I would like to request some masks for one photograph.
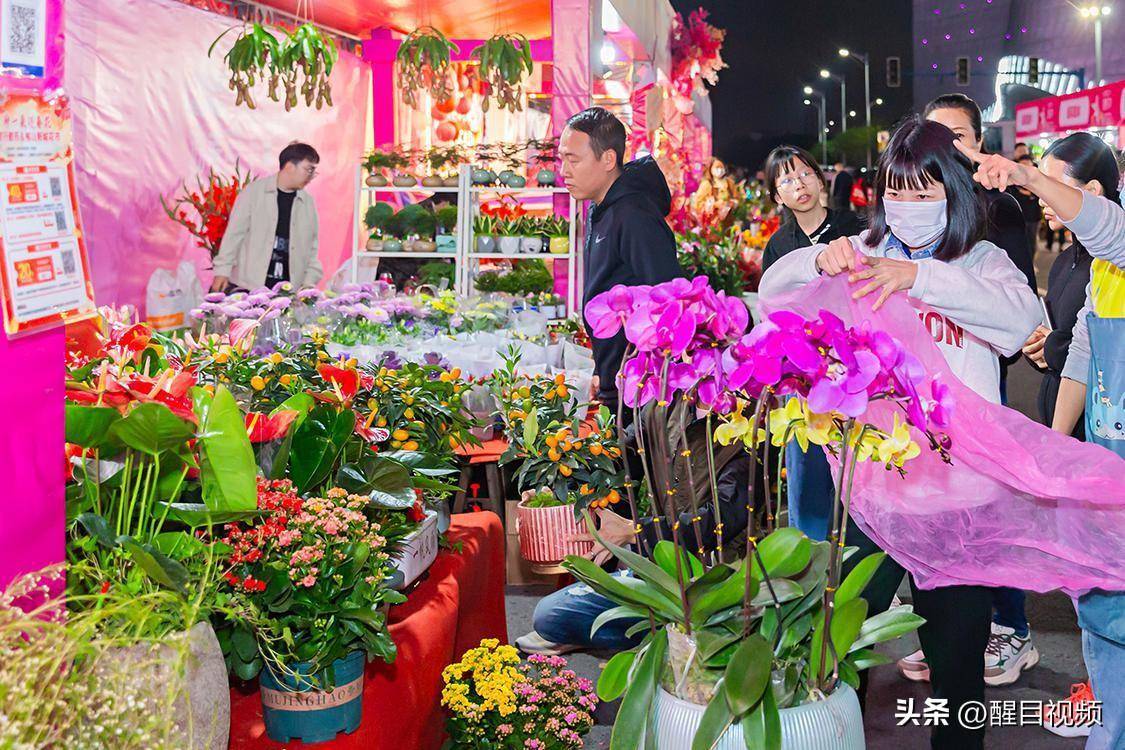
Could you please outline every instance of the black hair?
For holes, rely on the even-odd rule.
[[[307,144],[299,142],[293,142],[286,146],[279,154],[279,168],[283,169],[288,163],[298,164],[303,161],[309,161],[318,165],[320,158],[318,152],[311,146]]]
[[[601,107],[591,107],[570,117],[565,127],[587,134],[595,157],[600,159],[606,150],[612,150],[616,157],[616,167],[623,167],[626,141],[626,131],[622,122],[607,110]]]
[[[986,217],[984,204],[979,198],[972,177],[972,164],[953,146],[956,136],[947,126],[912,115],[898,127],[879,159],[875,187],[875,202],[866,243],[871,247],[877,247],[889,232],[884,205],[884,192],[888,187],[894,190],[912,189],[919,190],[934,182],[944,185],[947,203],[947,226],[942,240],[933,257],[948,262],[964,255],[984,236]]]
[[[1013,149],[1017,148],[1021,146],[1028,147],[1028,143],[1020,141],[1022,142],[1016,142],[1013,147]]]
[[[1102,185],[1104,196],[1115,203],[1119,202],[1120,171],[1114,149],[1108,144],[1093,134],[1086,132],[1076,132],[1052,143],[1045,151],[1043,157],[1051,156],[1064,163],[1066,175],[1084,184],[1095,180]]]
[[[814,171],[823,189],[827,189],[827,181],[821,168],[814,156],[802,148],[790,145],[782,145],[775,148],[769,153],[764,166],[765,176],[765,186],[772,200],[778,203],[777,183],[780,176],[784,171],[793,170],[797,168],[794,162],[798,160]]]
[[[1029,153],[1024,154],[1015,159],[1016,163],[1025,162],[1030,162],[1034,167],[1034,157]]]
[[[923,118],[928,118],[933,111],[940,109],[956,109],[960,110],[968,115],[977,141],[981,141],[983,132],[982,123],[982,115],[979,105],[971,98],[961,93],[950,93],[939,96],[928,103],[923,112]]]

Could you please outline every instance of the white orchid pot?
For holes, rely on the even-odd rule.
[[[824,700],[780,710],[783,750],[862,750],[866,747],[863,728],[863,720],[857,695],[849,685],[843,684]],[[662,750],[690,750],[694,736],[701,722],[705,706],[681,700],[660,688],[657,695],[656,716],[657,749]],[[728,729],[714,746],[715,750],[742,750],[746,747],[741,727],[735,724]]]

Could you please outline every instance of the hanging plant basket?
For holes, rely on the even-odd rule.
[[[311,24],[303,24],[290,33],[280,30],[281,38],[260,23],[244,26],[224,60],[231,72],[229,88],[236,93],[235,106],[244,104],[251,109],[257,109],[253,91],[259,83],[265,83],[268,97],[274,101],[283,102],[287,111],[298,105],[302,97],[307,106],[321,109],[324,105],[333,106],[329,77],[338,57],[338,52],[332,39]],[[219,42],[235,28],[230,28],[214,40],[208,51],[210,57]]]
[[[481,93],[487,93],[482,102],[482,109],[487,111],[489,107],[489,97],[493,98],[501,109],[516,111],[522,110],[522,84],[525,77],[533,71],[533,65],[529,41],[523,34],[505,34],[493,36],[472,51],[471,56],[480,63],[479,77],[488,87]]]
[[[430,26],[423,26],[414,30],[401,42],[396,57],[398,83],[404,102],[413,108],[418,106],[418,92],[427,91],[437,102],[444,102],[452,97],[453,89],[451,77],[451,53],[459,51],[458,46],[438,30]]]

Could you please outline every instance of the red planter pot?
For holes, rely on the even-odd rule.
[[[522,500],[517,507],[517,519],[521,556],[534,565],[543,566],[557,565],[568,555],[585,555],[594,548],[593,542],[569,541],[573,536],[586,532],[584,525],[575,519],[573,505],[538,508],[525,506],[526,500]]]

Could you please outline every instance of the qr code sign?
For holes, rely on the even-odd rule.
[[[12,52],[22,55],[33,55],[36,50],[36,41],[38,37],[39,11],[37,7],[13,3],[10,8],[7,35],[7,46]]]

